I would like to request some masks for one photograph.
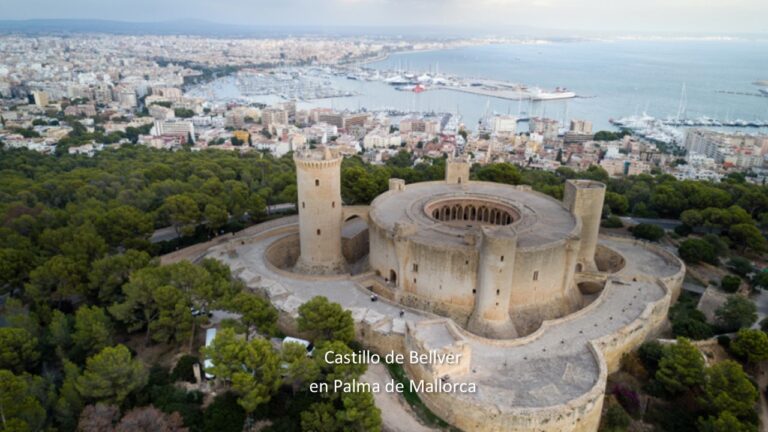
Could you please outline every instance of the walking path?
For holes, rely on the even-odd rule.
[[[427,427],[418,421],[416,415],[407,403],[401,393],[380,391],[374,394],[376,406],[380,408],[382,417],[383,428],[384,432],[435,432],[440,430]],[[361,381],[369,383],[378,382],[382,389],[391,379],[389,373],[385,366],[381,364],[373,364],[368,366],[366,373],[362,376]]]

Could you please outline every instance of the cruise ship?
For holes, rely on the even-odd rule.
[[[576,97],[576,93],[566,90],[568,89],[557,87],[553,92],[547,92],[537,87],[535,87],[529,90],[530,98],[533,100],[552,100],[573,98]]]

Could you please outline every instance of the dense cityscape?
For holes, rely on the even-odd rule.
[[[758,431],[768,425],[768,259],[768,122],[757,112],[746,120],[687,116],[685,83],[677,115],[568,115],[568,104],[596,97],[571,89],[447,71],[376,64],[398,55],[493,47],[529,47],[596,42],[597,38],[298,35],[249,37],[0,31],[0,431],[545,431]],[[369,90],[403,96],[412,106],[351,106],[339,103]],[[478,121],[466,115],[456,96],[501,100],[519,109],[501,113],[487,106]],[[768,77],[756,75],[739,97],[768,101]],[[436,108],[419,103],[423,94],[442,94],[449,102]]]
[[[106,148],[132,143],[170,151],[190,145],[193,151],[209,148],[239,151],[266,151],[278,157],[306,145],[326,145],[339,148],[344,154],[361,154],[367,162],[380,163],[404,149],[418,158],[467,153],[475,163],[509,162],[519,166],[554,171],[563,165],[579,172],[598,164],[612,176],[632,175],[657,171],[671,174],[680,179],[718,180],[730,172],[748,172],[750,181],[761,183],[764,176],[764,157],[768,150],[768,134],[690,126],[667,134],[650,131],[642,118],[620,123],[615,131],[593,131],[591,119],[570,119],[568,125],[557,119],[488,113],[478,125],[463,123],[460,114],[361,110],[352,112],[323,107],[301,109],[304,98],[345,96],[321,84],[308,95],[306,90],[298,94],[299,100],[288,97],[271,105],[207,99],[200,85],[233,73],[240,81],[255,77],[280,77],[295,81],[288,66],[325,67],[327,74],[346,75],[350,63],[369,61],[395,51],[446,49],[473,44],[500,43],[496,40],[407,41],[298,39],[252,40],[208,39],[178,36],[140,36],[122,37],[102,35],[91,37],[3,37],[0,51],[5,61],[0,67],[1,139],[7,148],[24,148],[45,153],[92,154]],[[262,94],[276,94],[280,89],[267,82]],[[439,83],[439,76],[415,79]],[[82,135],[75,140],[71,131],[83,129]]]

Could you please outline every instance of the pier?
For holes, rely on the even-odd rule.
[[[764,97],[768,97],[768,95],[756,92],[742,92],[736,91],[720,90],[716,90],[716,93],[727,94],[736,95],[749,96]]]

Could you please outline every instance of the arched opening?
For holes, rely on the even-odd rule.
[[[396,286],[397,283],[397,273],[392,269],[391,268],[389,274],[390,272],[389,282]]]
[[[442,222],[453,222],[451,225],[466,226],[465,222],[476,222],[485,224],[500,225],[508,225],[514,223],[519,217],[519,213],[514,208],[503,203],[485,202],[481,199],[473,199],[454,200],[450,200],[450,202],[439,202],[427,204],[424,209],[425,213],[433,219]]]
[[[320,183],[319,179],[315,179],[315,186],[319,186],[320,184]]]
[[[577,263],[579,264],[576,264],[575,271],[577,272],[581,272],[583,268],[583,265],[581,263]]]
[[[463,210],[461,205],[457,204],[452,209],[451,216],[451,220],[454,220],[459,219],[463,217]]]

